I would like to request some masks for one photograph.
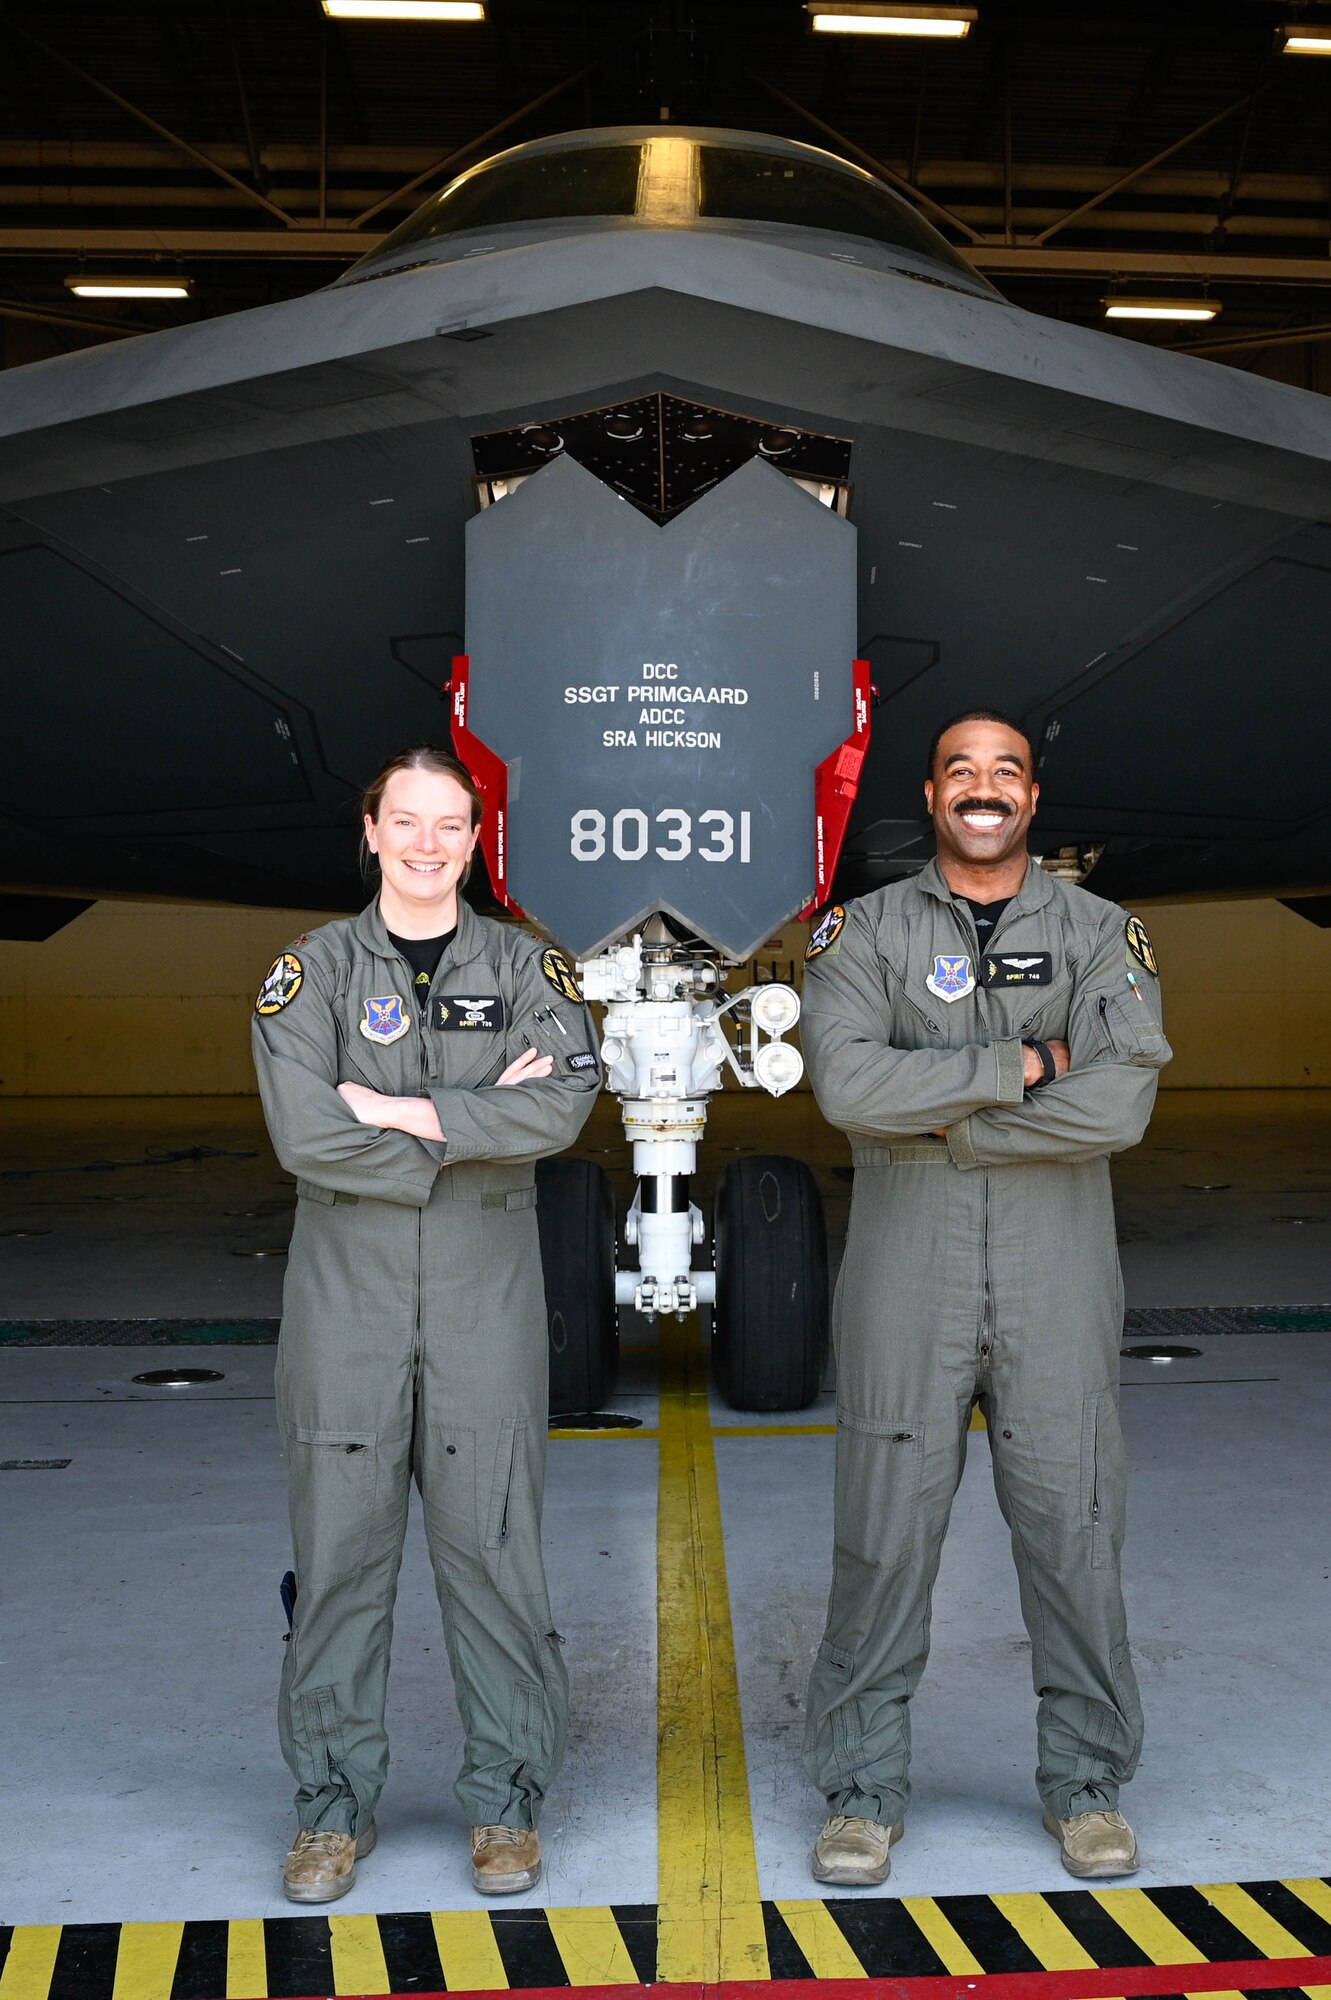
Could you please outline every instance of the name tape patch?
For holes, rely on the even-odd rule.
[[[981,963],[981,985],[987,989],[1049,985],[1053,977],[1053,962],[1051,953],[994,953],[984,954]]]
[[[498,996],[463,997],[450,994],[447,998],[437,996],[434,1002],[433,1026],[438,1031],[498,1032],[504,1025],[503,1005]]]

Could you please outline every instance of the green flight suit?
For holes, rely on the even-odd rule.
[[[591,1110],[600,1080],[593,1026],[561,959],[525,931],[481,918],[460,901],[458,928],[422,1005],[409,967],[390,943],[376,902],[354,919],[331,923],[290,946],[264,984],[254,1019],[254,1055],[268,1128],[280,1162],[298,1181],[276,1371],[277,1411],[287,1456],[298,1600],[282,1673],[279,1720],[283,1752],[296,1780],[300,1826],[363,1832],[388,1770],[384,1709],[394,1602],[412,1478],[418,1487],[466,1743],[456,1794],[471,1824],[533,1825],[562,1756],[568,1685],[551,1616],[540,1545],[548,1396],[546,1317],[535,1211],[534,1160],[570,1145]],[[335,1088],[343,1080],[435,1102],[442,1144],[360,1123]],[[530,1045],[556,1058],[549,1079],[492,1089],[501,1071]]]
[[[1117,1388],[1123,1305],[1108,1157],[1140,1141],[1153,1107],[1159,1068],[1168,1060],[1155,973],[1126,948],[1129,924],[1148,960],[1145,932],[1118,907],[1045,874],[1034,861],[981,954],[968,904],[951,893],[935,861],[914,878],[868,895],[813,934],[803,990],[802,1040],[822,1114],[850,1135],[855,1172],[849,1232],[834,1308],[838,1400],[834,1568],[827,1627],[811,1674],[805,1766],[834,1812],[897,1823],[909,1804],[909,1703],[927,1659],[933,1585],[976,1401],[987,1419],[997,1497],[1010,1532],[1039,1703],[1037,1788],[1056,1816],[1113,1808],[1140,1755],[1142,1724],[1119,1578],[1126,1487]],[[1069,1042],[1071,1073],[1028,1093],[1023,1084],[1023,1038]]]

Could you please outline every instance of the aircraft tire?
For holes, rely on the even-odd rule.
[[[588,1161],[553,1156],[536,1163],[537,1213],[546,1299],[550,1378],[550,1412],[552,1417],[599,1411],[614,1391],[618,1359],[617,1309],[615,1303],[615,1203],[606,1170]]]
[[[822,1204],[812,1172],[804,1162],[783,1156],[757,1156],[732,1162],[721,1177],[715,1199],[713,1232],[717,1287],[712,1336],[712,1373],[721,1396],[734,1409],[767,1412],[805,1409],[817,1396],[825,1358],[828,1328],[827,1247]]]

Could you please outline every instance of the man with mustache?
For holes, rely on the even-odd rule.
[[[827,1625],[810,1681],[804,1761],[831,1812],[811,1856],[816,1879],[848,1887],[882,1883],[909,1804],[910,1701],[927,1659],[932,1590],[975,1403],[986,1416],[998,1502],[1009,1527],[1033,1658],[1043,1821],[1071,1874],[1099,1880],[1137,1869],[1137,1843],[1117,1804],[1140,1753],[1142,1722],[1119,1579],[1126,1479],[1116,1393],[1123,1304],[1108,1158],[1141,1140],[1170,1050],[1162,1031],[1157,971],[1144,926],[1116,906],[1046,874],[1026,850],[1038,798],[1030,739],[997,711],[973,710],[941,726],[930,748],[925,797],[936,831],[937,857],[918,875],[826,913],[809,940],[802,1037],[820,1109],[851,1138],[856,1187],[834,1311],[838,1388],[834,1571]]]

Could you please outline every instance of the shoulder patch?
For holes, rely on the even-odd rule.
[[[540,967],[546,981],[565,999],[581,1005],[583,995],[572,967],[564,953],[553,947],[548,947],[541,952]]]
[[[834,905],[826,912],[809,938],[805,954],[806,962],[826,951],[838,938],[844,925],[846,912],[843,906]]]
[[[304,982],[304,969],[301,959],[291,950],[279,955],[266,975],[256,1000],[255,1011],[259,1016],[268,1017],[280,1012],[295,999]]]
[[[1158,977],[1158,967],[1144,923],[1137,916],[1130,916],[1127,920],[1125,931],[1125,940],[1128,953],[1149,972]]]

